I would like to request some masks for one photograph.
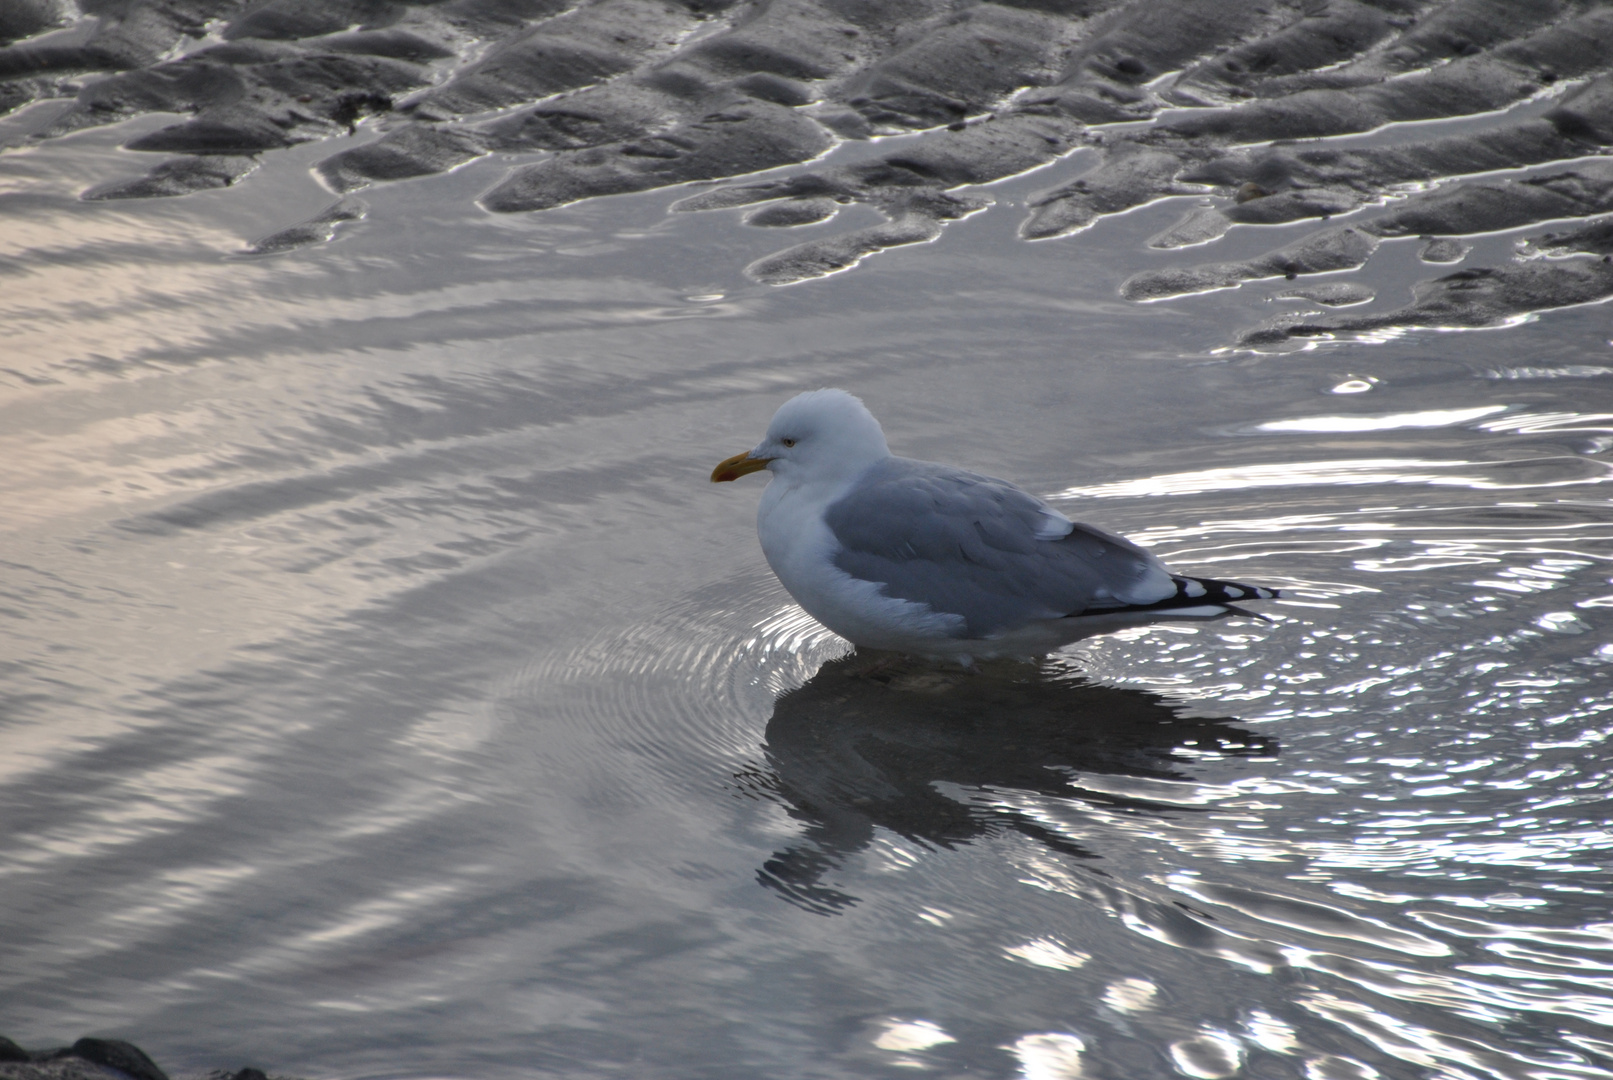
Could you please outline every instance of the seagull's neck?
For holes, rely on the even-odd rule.
[[[779,496],[789,492],[809,493],[818,498],[840,491],[849,486],[871,468],[893,456],[887,453],[878,456],[872,455],[841,459],[831,463],[820,463],[817,468],[807,469],[787,467],[774,470],[774,477],[769,487],[779,489]]]

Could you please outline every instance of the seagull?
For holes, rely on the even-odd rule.
[[[1012,483],[954,467],[892,455],[879,423],[859,399],[838,388],[800,393],[779,408],[758,446],[720,462],[711,474],[712,482],[727,482],[766,468],[772,475],[758,507],[757,530],[764,556],[786,590],[812,617],[856,646],[971,664],[978,658],[1039,656],[1087,636],[1163,619],[1216,618],[1240,612],[1234,602],[1279,597],[1275,589],[1174,574],[1149,552],[1126,538],[1074,521]]]

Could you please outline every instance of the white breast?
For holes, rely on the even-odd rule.
[[[926,605],[884,596],[878,584],[853,578],[833,563],[839,545],[824,521],[824,510],[838,498],[846,485],[787,485],[775,476],[763,494],[758,509],[758,535],[765,556],[778,579],[804,609],[830,629],[857,644],[875,648],[925,652],[947,651],[936,645],[963,637],[966,622],[960,615],[936,612]]]

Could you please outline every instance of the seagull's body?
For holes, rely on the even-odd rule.
[[[974,658],[1041,655],[1082,637],[1164,618],[1219,618],[1237,601],[1277,596],[1273,589],[1174,575],[1149,552],[1121,537],[1077,523],[1008,481],[891,454],[879,424],[858,399],[842,390],[819,390],[796,396],[778,410],[761,444],[718,465],[711,480],[723,482],[766,467],[773,475],[758,508],[758,534],[764,554],[781,583],[810,615],[859,646],[969,662]]]

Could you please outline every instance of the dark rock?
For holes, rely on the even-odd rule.
[[[676,212],[694,212],[726,209],[783,199],[806,199],[825,197],[847,201],[852,200],[853,192],[849,187],[832,183],[822,175],[808,173],[785,180],[727,186],[711,189],[675,202],[670,209]]]
[[[103,124],[149,112],[194,112],[205,106],[222,107],[239,101],[247,94],[247,82],[233,65],[194,58],[113,76],[92,83],[79,93],[75,106],[56,119],[44,133],[48,137]]]
[[[1294,10],[1220,0],[1181,0],[1165,5],[1126,5],[1103,21],[1102,32],[1085,37],[1073,48],[1062,75],[1046,94],[1027,98],[1027,104],[1047,104],[1084,123],[1098,124],[1149,119],[1164,103],[1142,85],[1156,74],[1183,69],[1202,61],[1222,49],[1275,30],[1298,14]],[[1118,5],[1094,2],[1086,9],[1090,15]]]
[[[746,268],[747,275],[764,284],[785,285],[823,276],[849,268],[868,256],[891,247],[932,241],[941,235],[943,221],[961,218],[984,208],[987,204],[981,199],[960,199],[952,196],[920,194],[893,208],[891,221],[838,236],[806,242],[756,261]]]
[[[1613,74],[1594,80],[1572,94],[1557,108],[1547,113],[1545,119],[1566,138],[1587,145],[1601,147],[1613,144]]]
[[[256,169],[259,163],[255,157],[212,155],[174,159],[160,164],[144,177],[130,181],[119,181],[92,187],[81,196],[86,202],[136,198],[171,197],[230,186]]]
[[[239,155],[283,148],[312,139],[312,135],[295,135],[273,120],[247,108],[226,108],[209,111],[209,115],[178,125],[171,126],[133,140],[125,145],[128,149],[141,151]]]
[[[1364,51],[1353,61],[1322,71],[1302,71],[1257,81],[1251,90],[1261,98],[1275,99],[1298,90],[1361,87],[1380,83],[1409,73],[1429,71],[1465,56],[1472,56],[1561,20],[1568,11],[1568,5],[1557,0],[1516,3],[1511,0],[1414,0],[1402,3],[1370,5],[1388,11],[1387,24],[1403,31]]]
[[[492,148],[505,151],[572,150],[629,140],[684,119],[689,105],[656,90],[622,81],[568,95],[550,104],[480,127]]]
[[[1450,264],[1462,261],[1471,250],[1471,246],[1453,239],[1428,237],[1419,251],[1419,258],[1424,262],[1436,264]]]
[[[166,1076],[144,1052],[130,1043],[119,1040],[83,1038],[69,1048],[29,1053],[7,1039],[0,1037],[0,1075],[11,1080],[111,1080],[117,1076],[139,1080],[167,1080]],[[262,1070],[249,1067],[233,1072],[218,1070],[206,1074],[206,1080],[271,1080]],[[272,1080],[289,1080],[283,1076]]]
[[[1582,217],[1613,211],[1613,162],[1591,162],[1569,170],[1515,180],[1471,181],[1414,197],[1396,209],[1365,226],[1381,236],[1429,235],[1434,236],[1463,235],[1499,231],[1549,220]]]
[[[1203,184],[1233,188],[1252,181],[1267,187],[1346,188],[1377,196],[1396,186],[1468,174],[1519,168],[1587,156],[1587,146],[1562,135],[1553,124],[1545,120],[1526,120],[1485,132],[1446,136],[1413,143],[1356,149],[1341,149],[1304,143],[1208,154],[1197,144],[1177,150],[1184,167],[1173,177],[1177,184]]]
[[[832,198],[812,198],[794,199],[761,208],[745,216],[745,223],[752,226],[769,227],[787,227],[819,223],[833,217],[840,207]]]
[[[70,24],[74,17],[73,5],[66,0],[6,0],[0,7],[0,44],[6,44]]]
[[[759,72],[737,80],[732,84],[736,90],[759,99],[790,107],[796,107],[808,104],[818,99],[813,91],[802,83],[775,75]]]
[[[730,30],[701,40],[679,53],[684,62],[726,80],[759,73],[789,80],[809,82],[847,75],[880,56],[887,29],[894,17],[907,16],[910,32],[939,10],[936,0],[918,0],[896,5],[850,5],[806,0],[794,4],[761,4],[741,17]]]
[[[649,138],[573,152],[519,170],[483,198],[483,206],[496,212],[540,210],[596,196],[647,190],[689,181],[714,179],[791,164],[816,156],[829,146],[826,134],[808,118],[791,109],[746,98]]]
[[[937,209],[932,218],[941,223],[964,215],[952,210],[967,204],[969,213],[985,204],[977,200],[961,200],[944,192],[962,186],[987,183],[1029,170],[1067,152],[1078,136],[1079,126],[1063,117],[1034,114],[1013,114],[937,133],[923,143],[869,162],[798,175],[783,182],[743,185],[698,195],[674,204],[681,211],[724,208],[780,199],[803,201],[826,206],[836,202],[864,202],[880,208],[894,224],[870,227],[846,238],[817,241],[755,264],[749,272],[771,283],[817,276],[850,266],[872,252],[894,245],[891,237],[924,234],[923,239],[933,239],[930,226],[912,224],[916,209],[921,203]],[[776,210],[762,210],[745,218],[748,224],[801,224],[788,204]]]
[[[70,1050],[71,1054],[84,1060],[118,1070],[137,1080],[168,1080],[167,1075],[142,1051],[132,1044],[121,1040],[85,1037],[75,1042]]]
[[[251,254],[275,254],[312,244],[326,242],[334,237],[338,224],[364,219],[369,207],[360,199],[349,197],[341,200],[314,217],[285,229],[259,239],[251,244],[248,249]]]
[[[971,124],[961,130],[941,132],[919,144],[892,153],[880,159],[884,166],[908,171],[941,188],[988,183],[1031,170],[1066,154],[1078,143],[1082,128],[1064,117],[1020,113]]]
[[[253,38],[291,40],[338,32],[356,25],[371,27],[395,22],[404,12],[403,5],[384,0],[269,0],[253,5],[248,12],[229,23],[222,35],[226,40]]]
[[[824,276],[853,266],[866,256],[891,247],[931,241],[941,236],[942,228],[938,220],[922,215],[913,215],[831,238],[804,243],[759,260],[746,268],[747,275],[764,284],[783,285]]]
[[[270,63],[294,59],[303,55],[305,50],[300,46],[286,42],[251,39],[245,39],[208,46],[187,56],[183,62],[207,61],[242,66]]]
[[[1293,244],[1253,259],[1143,272],[1128,279],[1121,287],[1121,296],[1134,301],[1149,301],[1237,286],[1246,281],[1277,277],[1293,278],[1302,275],[1354,269],[1364,264],[1378,246],[1379,238],[1355,227],[1335,227],[1314,233]]]
[[[1607,256],[1613,253],[1613,216],[1594,221],[1580,228],[1561,233],[1548,233],[1530,240],[1525,245],[1525,252],[1532,255],[1558,257],[1580,254],[1586,254]]]
[[[296,57],[254,66],[250,73],[256,85],[302,107],[299,111],[323,117],[345,125],[364,113],[387,111],[391,96],[426,85],[431,77],[425,69],[416,64],[384,57],[337,54],[305,53]]]
[[[826,196],[845,202],[862,202],[882,206],[895,199],[906,199],[916,187],[940,191],[967,185],[988,183],[1030,170],[1068,152],[1079,136],[1080,126],[1061,117],[1032,114],[1015,114],[937,133],[922,143],[871,161],[798,175],[780,183],[740,185],[684,200],[674,206],[679,210],[716,209],[775,199]]]
[[[1602,9],[1549,27],[1485,54],[1456,59],[1413,79],[1397,79],[1371,86],[1301,90],[1271,101],[1259,101],[1229,109],[1191,112],[1166,122],[1168,130],[1192,137],[1211,135],[1233,141],[1310,138],[1372,130],[1387,123],[1444,118],[1502,109],[1539,92],[1538,72],[1543,64],[1578,77],[1607,71],[1613,64],[1613,10]]]
[[[603,0],[542,22],[516,37],[503,43],[440,88],[427,94],[418,105],[424,115],[446,117],[501,108],[594,84],[631,70],[651,56],[672,50],[679,38],[700,22],[687,8],[660,0]]]
[[[386,58],[332,54],[301,54],[236,68],[245,88],[236,98],[206,103],[194,120],[159,130],[127,143],[128,149],[206,154],[242,154],[282,148],[348,129],[363,115],[389,111],[393,95],[424,84],[429,76],[420,66]]]
[[[83,33],[34,41],[22,41],[0,49],[0,78],[55,72],[128,70],[156,64],[187,37],[201,37],[208,21],[233,15],[242,5],[242,0],[135,0],[127,3],[86,5],[95,19],[83,24]],[[6,0],[5,8],[18,0]]]
[[[365,30],[327,35],[316,42],[320,49],[333,52],[346,52],[419,62],[451,58],[456,52],[442,42],[399,28],[380,30]]]
[[[1233,47],[1184,73],[1171,89],[1171,98],[1184,104],[1203,106],[1252,97],[1263,83],[1282,76],[1309,72],[1343,63],[1398,33],[1391,5],[1374,5],[1347,0],[1334,0],[1314,17],[1306,17],[1258,40]]]
[[[447,125],[413,124],[393,130],[375,142],[340,153],[319,163],[318,172],[338,192],[350,191],[373,181],[386,181],[440,173],[485,154],[488,148],[485,139],[477,133]]]
[[[36,80],[16,80],[0,83],[0,116],[14,111],[48,94],[48,88]]]
[[[1050,239],[1087,228],[1103,215],[1121,212],[1166,195],[1198,194],[1202,187],[1176,181],[1185,164],[1181,152],[1155,148],[1129,141],[1105,149],[1102,161],[1073,181],[1031,198],[1032,213],[1019,231],[1025,239]]]
[[[900,51],[873,63],[846,82],[842,92],[876,129],[910,129],[943,126],[963,116],[980,114],[1024,87],[1046,85],[1057,77],[1060,59],[1075,37],[1072,24],[1038,13],[983,4],[966,10]]]
[[[1600,301],[1613,297],[1613,265],[1599,260],[1576,259],[1558,262],[1531,262],[1500,267],[1465,270],[1415,286],[1412,304],[1395,311],[1361,316],[1339,315],[1270,324],[1243,335],[1239,344],[1250,347],[1278,344],[1288,340],[1347,337],[1393,329],[1433,328],[1466,329],[1500,326],[1531,312]]]
[[[1374,290],[1361,284],[1344,282],[1329,282],[1312,284],[1275,293],[1274,299],[1298,299],[1333,307],[1346,306],[1369,302],[1376,298]]]
[[[66,1048],[60,1050],[37,1052],[31,1055],[29,1061],[0,1063],[0,1076],[8,1080],[122,1080],[123,1075],[104,1066],[79,1058]]]
[[[874,126],[859,112],[851,108],[832,104],[828,104],[813,111],[815,120],[842,138],[850,140],[867,140],[874,136]]]
[[[493,39],[521,30],[534,21],[561,13],[571,6],[568,0],[449,0],[435,7],[435,11],[452,24],[478,38]]]
[[[1236,225],[1275,225],[1308,218],[1325,218],[1354,210],[1366,200],[1363,194],[1346,188],[1322,187],[1289,190],[1228,206],[1205,208],[1189,214],[1174,226],[1150,240],[1150,247],[1175,248],[1200,244],[1216,239]]]

